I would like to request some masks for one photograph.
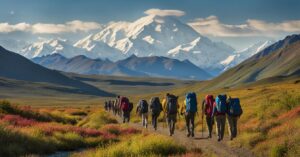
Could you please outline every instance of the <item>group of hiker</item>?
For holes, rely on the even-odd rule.
[[[198,105],[196,93],[192,92],[186,94],[184,102],[179,106],[178,100],[178,96],[172,95],[174,94],[167,93],[164,99],[160,101],[159,97],[152,97],[149,102],[143,99],[139,101],[136,108],[136,112],[142,119],[142,123],[143,127],[148,128],[148,117],[151,113],[151,123],[154,129],[157,130],[158,117],[160,116],[161,112],[163,112],[168,126],[170,137],[174,134],[175,129],[175,125],[177,121],[177,117],[183,115],[185,118],[187,134],[187,137],[194,137],[195,121],[196,113],[198,116]],[[227,95],[217,95],[215,99],[213,95],[206,95],[202,103],[202,122],[205,117],[209,135],[207,138],[212,138],[212,131],[214,123],[216,123],[216,132],[218,137],[218,141],[223,140],[225,129],[226,118],[227,119],[228,125],[228,129],[231,140],[237,136],[237,124],[238,118],[242,115],[243,111],[240,104],[239,98],[235,98],[227,97]],[[120,115],[123,119],[123,123],[130,121],[130,114],[133,109],[133,103],[129,101],[127,97],[122,96],[118,96],[115,100],[105,101],[105,109],[112,112],[116,115]],[[202,124],[202,133],[203,131],[203,122]]]
[[[133,103],[129,101],[130,100],[126,97],[116,96],[118,97],[114,100],[105,101],[104,107],[106,111],[112,111],[114,115],[118,115],[122,117],[123,119],[123,123],[127,122],[127,124],[130,120],[130,113],[133,109]]]

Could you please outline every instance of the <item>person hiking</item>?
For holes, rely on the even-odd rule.
[[[150,103],[150,107],[152,120],[152,124],[154,129],[157,130],[157,119],[159,116],[162,110],[163,110],[162,105],[158,97],[153,97],[152,99],[151,97]]]
[[[243,113],[243,111],[241,107],[239,98],[233,98],[229,97],[227,100],[227,121],[229,126],[228,129],[230,137],[230,141],[231,140],[237,136],[237,122],[239,118]]]
[[[120,108],[122,111],[122,113],[123,123],[128,122],[129,122],[130,114],[130,106],[129,102],[130,103],[128,98],[126,97],[121,97],[120,102]]]
[[[112,107],[113,101],[111,100],[109,100],[108,107],[108,111],[110,112]]]
[[[204,115],[205,115],[205,119],[206,119],[207,126],[209,133],[208,138],[212,138],[212,132],[214,121],[213,117],[212,116],[213,110],[213,106],[215,101],[213,95],[206,95],[205,100],[203,100],[202,107],[202,120]]]
[[[175,129],[175,124],[177,120],[178,108],[179,108],[178,101],[178,96],[177,96],[167,93],[166,96],[166,98],[163,104],[164,110],[166,114],[166,119],[169,129],[169,134],[171,137],[174,133]]]
[[[105,101],[104,106],[104,108],[107,112],[108,110],[108,101]]]
[[[128,121],[127,122],[129,123],[131,115],[130,117],[130,115],[133,109],[133,103],[131,102],[129,102],[129,111],[127,119],[128,117]]]
[[[216,99],[213,106],[213,111],[212,116],[214,116],[216,121],[216,129],[218,137],[218,141],[219,141],[223,140],[225,128],[226,117],[225,115],[227,111],[227,102],[226,104],[227,96],[225,95],[218,95],[216,98]]]
[[[187,132],[187,137],[194,137],[194,126],[195,115],[197,112],[197,102],[196,93],[192,92],[188,93],[187,92],[186,97],[184,102],[185,110],[185,116]]]
[[[115,116],[116,114],[117,116],[119,103],[120,96],[118,95],[115,100],[115,102],[113,106],[113,107],[114,112],[113,110]]]
[[[122,97],[121,96],[117,96],[117,100],[116,109],[117,115],[121,117],[122,115],[121,103],[121,99]]]
[[[146,100],[140,100],[137,106],[137,108],[136,112],[139,113],[139,114],[142,118],[142,123],[143,127],[147,128],[148,122],[148,108],[149,106]]]

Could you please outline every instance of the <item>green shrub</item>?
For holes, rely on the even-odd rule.
[[[285,144],[279,144],[281,145],[277,145],[271,149],[271,151],[270,156],[273,157],[283,157],[287,155],[288,149],[287,145]]]
[[[159,135],[139,135],[115,145],[112,145],[106,148],[100,148],[95,151],[97,152],[91,152],[87,155],[92,156],[109,156],[113,157],[126,156],[167,156],[171,155],[182,154],[186,152],[186,148],[177,144],[170,138],[165,136]]]

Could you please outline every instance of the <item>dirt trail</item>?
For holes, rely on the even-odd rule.
[[[185,146],[190,146],[190,149],[200,148],[204,154],[213,154],[217,156],[224,157],[254,157],[255,155],[249,150],[245,148],[236,148],[231,147],[227,142],[231,139],[225,135],[225,136],[223,140],[224,141],[218,142],[215,134],[213,134],[213,138],[209,139],[207,139],[208,133],[204,131],[203,138],[201,132],[195,132],[195,137],[191,138],[192,137],[186,137],[186,132],[184,131],[175,130],[175,134],[171,137],[175,140]],[[151,125],[150,122],[151,124],[150,118],[149,121],[148,128],[146,129],[142,127],[141,123],[129,123],[129,126],[132,126],[140,129],[144,129],[148,131],[157,133],[169,136],[168,128],[162,126],[161,122],[156,131],[155,131]],[[118,123],[122,123],[122,122],[121,118],[117,116]]]

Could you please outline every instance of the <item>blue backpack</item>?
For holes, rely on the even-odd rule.
[[[228,114],[234,116],[240,116],[243,112],[241,107],[239,98],[232,98],[230,99],[229,100],[229,110]]]
[[[225,95],[219,95],[217,96],[215,102],[216,100],[216,107],[218,112],[221,113],[226,113],[227,109],[226,102],[227,96]]]
[[[193,92],[189,93],[186,95],[186,112],[193,112],[193,113],[197,112],[197,101],[196,94]]]

